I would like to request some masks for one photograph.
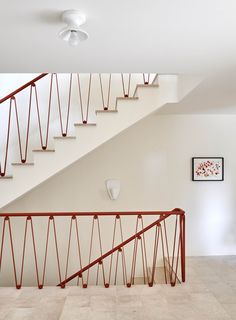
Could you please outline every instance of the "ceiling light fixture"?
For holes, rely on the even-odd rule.
[[[80,28],[81,24],[82,26],[86,21],[86,16],[83,14],[76,10],[68,10],[63,12],[61,20],[68,25],[59,32],[59,37],[63,40],[67,42],[72,46],[77,46],[81,40],[82,41],[83,41],[88,39],[88,33],[81,29]]]

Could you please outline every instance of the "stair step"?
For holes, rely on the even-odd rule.
[[[141,285],[145,284],[144,278],[142,277],[135,277],[134,280],[134,284],[137,285]],[[147,283],[147,280],[146,281]]]
[[[24,163],[20,162],[15,162],[11,164],[14,166],[31,166],[35,164],[32,162],[28,162]]]
[[[159,284],[165,284],[167,279],[168,284],[169,282],[169,275],[167,270],[166,272],[166,276],[167,278],[166,280],[165,278],[165,274],[164,267],[157,267],[155,268],[154,277],[154,283]],[[150,276],[151,278],[152,271],[151,269],[150,272]]]
[[[154,283],[157,284],[166,284],[165,276],[164,267],[157,267],[155,268],[154,279]],[[144,282],[144,276],[136,277],[134,279],[134,284],[137,285],[142,285],[148,282],[148,280],[150,281],[152,277],[152,269],[150,266],[148,269],[148,279],[147,276]],[[169,283],[169,276],[167,273],[167,283]]]
[[[55,152],[55,149],[45,149],[47,150],[40,149],[31,150],[34,152]]]
[[[171,272],[167,265],[167,261],[165,258],[166,264],[166,273],[165,275],[165,271],[164,267],[156,267],[154,271],[154,283],[159,284],[165,284],[167,279],[167,282],[169,285],[170,281],[170,272]],[[150,266],[148,269],[149,277],[151,278],[152,273],[152,269]],[[181,283],[180,279],[176,276],[176,283],[179,284]],[[173,270],[173,274],[172,275],[174,280],[175,276],[175,272]]]
[[[66,137],[60,136],[54,136],[54,139],[63,140],[72,139],[76,139],[76,136],[64,136]]]
[[[8,175],[4,176],[0,176],[0,179],[12,179],[14,177],[11,175]]]
[[[116,100],[137,100],[140,98],[136,97],[117,97]]]
[[[79,127],[80,125],[81,127],[84,126],[95,126],[98,124],[94,123],[74,123],[74,126],[78,127],[77,126]]]
[[[159,87],[159,84],[138,84],[137,87],[152,87],[156,88]]]
[[[106,110],[96,110],[96,114],[99,113],[116,113],[119,111],[115,109],[108,110],[110,109]]]
[[[137,89],[140,88],[158,88],[159,86],[159,84],[138,84],[136,87],[135,91],[134,92],[134,97],[137,93]]]

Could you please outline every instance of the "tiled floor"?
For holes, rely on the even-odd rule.
[[[225,257],[196,257],[187,259],[187,282],[173,288],[168,285],[157,285],[152,288],[141,285],[129,288],[119,286],[106,289],[102,287],[90,287],[86,289],[82,289],[77,287],[68,287],[64,289],[49,287],[39,290],[35,288],[22,288],[20,291],[13,288],[0,288],[0,319],[9,320],[54,320],[58,319],[63,320],[69,320],[73,319],[84,320],[107,320],[130,320],[134,319],[141,320],[172,320],[176,319],[180,320],[219,320],[236,319],[236,256],[229,256]]]

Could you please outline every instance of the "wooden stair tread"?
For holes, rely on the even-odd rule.
[[[119,110],[112,109],[108,110],[110,109],[106,110],[96,110],[96,113],[117,113],[118,111]]]
[[[35,164],[32,162],[28,162],[24,163],[20,162],[15,162],[11,164],[14,166],[31,166]]]
[[[12,179],[14,177],[11,175],[8,175],[4,176],[0,176],[0,179]]]
[[[117,97],[116,100],[138,100],[139,98],[140,97],[135,97],[131,96],[133,97]]]
[[[98,124],[94,123],[74,123],[74,126],[82,126],[80,127],[87,126],[95,126]]]
[[[31,150],[34,152],[55,152],[55,149],[45,149],[47,150],[40,149]]]
[[[63,140],[72,139],[76,139],[76,136],[64,136],[66,137],[60,136],[55,136],[52,138],[56,139],[61,140],[59,139]]]
[[[137,87],[151,87],[155,88],[159,87],[159,84],[137,84]]]

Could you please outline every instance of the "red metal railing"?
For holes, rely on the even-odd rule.
[[[22,287],[25,279],[25,284],[31,286],[35,284],[41,289],[45,285],[54,285],[59,282],[58,286],[62,288],[69,282],[75,285],[80,285],[85,288],[91,283],[95,285],[100,284],[107,288],[112,284],[123,284],[129,287],[135,283],[137,277],[142,279],[143,283],[152,286],[157,281],[159,269],[163,269],[164,281],[174,286],[178,278],[185,282],[185,212],[179,208],[171,211],[131,212],[106,212],[32,213],[0,214],[0,226],[2,230],[0,241],[0,286],[15,285],[18,289]],[[51,280],[45,279],[49,271]]]
[[[95,109],[102,109],[106,111],[113,110],[117,110],[117,97],[122,97],[128,99],[133,97],[136,85],[141,84],[149,85],[156,77],[156,75],[144,74],[135,75],[129,74],[73,74],[63,75],[43,73],[24,85],[0,100],[1,107],[0,112],[1,123],[0,148],[0,178],[5,177],[10,170],[10,165],[13,158],[17,158],[15,162],[26,165],[29,158],[29,150],[34,148],[45,151],[50,149],[49,145],[55,131],[57,136],[67,137],[72,130],[74,123],[88,124],[91,120]],[[93,105],[99,102],[100,105]]]

